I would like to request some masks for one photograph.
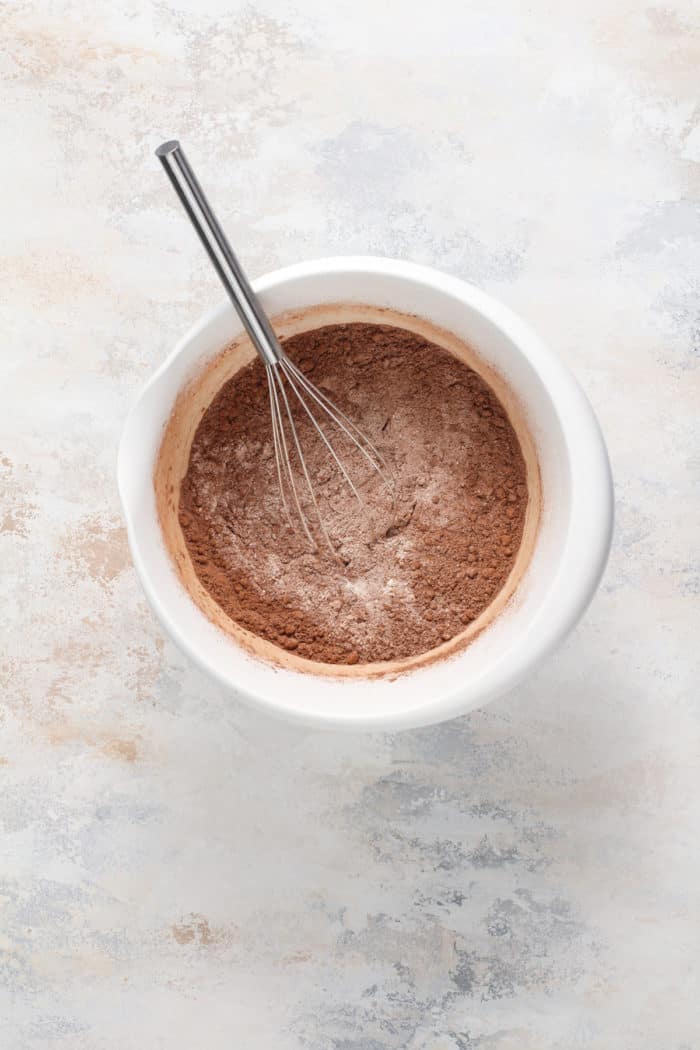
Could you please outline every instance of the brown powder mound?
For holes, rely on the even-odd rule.
[[[295,418],[319,507],[337,555],[333,556],[318,531],[318,549],[314,552],[291,514],[295,529],[288,523],[280,497],[272,442],[267,383],[263,366],[257,361],[237,373],[218,393],[198,426],[180,496],[179,519],[198,577],[220,607],[241,626],[298,655],[329,664],[367,663],[416,656],[455,636],[487,607],[506,581],[522,537],[527,498],[525,466],[516,435],[496,395],[475,372],[440,347],[409,331],[388,325],[349,323],[318,328],[289,338],[284,345],[289,356],[371,439],[392,469],[393,490],[387,487],[332,423],[327,433],[362,493],[364,507],[360,506],[300,407]],[[298,488],[312,526],[315,519],[297,463]]]

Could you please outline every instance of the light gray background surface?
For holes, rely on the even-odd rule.
[[[630,0],[453,2],[162,0],[122,4],[63,2],[0,4],[2,65],[1,412],[2,701],[0,708],[0,1044],[4,1050],[225,1050],[551,1050],[685,1050],[699,1046],[699,875],[698,542],[699,124],[700,12],[691,0],[660,7]],[[376,253],[416,260],[472,280],[519,311],[560,353],[591,397],[608,438],[617,486],[617,528],[611,560],[601,591],[574,636],[526,687],[461,721],[398,735],[336,736],[291,729],[244,709],[185,662],[154,622],[131,569],[115,486],[115,452],[125,412],[140,386],[192,321],[222,296],[152,154],[159,140],[181,136],[252,275],[323,253]]]

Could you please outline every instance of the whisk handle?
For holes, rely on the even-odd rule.
[[[277,364],[283,356],[283,352],[269,320],[239,263],[178,141],[172,140],[164,143],[157,148],[156,152],[177,194],[240,318],[257,351],[266,364]]]

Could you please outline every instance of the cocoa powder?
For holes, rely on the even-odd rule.
[[[525,465],[517,437],[501,403],[480,375],[442,348],[412,332],[389,325],[346,323],[318,328],[290,337],[284,344],[287,354],[368,436],[385,457],[393,478],[391,489],[369,470],[364,459],[333,425],[327,432],[359,487],[365,507],[360,507],[301,408],[294,415],[320,510],[336,555],[324,543],[296,460],[293,464],[301,498],[319,544],[313,551],[300,528],[289,525],[280,498],[272,441],[265,370],[257,360],[240,371],[219,391],[198,425],[180,492],[179,520],[197,575],[216,602],[237,623],[288,651],[327,664],[354,664],[399,659],[423,653],[458,634],[490,604],[507,580],[521,541],[528,497]]]

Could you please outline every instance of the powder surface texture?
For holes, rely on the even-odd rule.
[[[487,607],[507,580],[521,541],[528,495],[525,466],[517,437],[498,398],[477,373],[442,348],[400,327],[355,322],[321,327],[286,339],[285,352],[367,435],[384,457],[392,480],[387,486],[333,423],[324,422],[325,431],[359,489],[363,505],[355,498],[300,405],[293,413],[318,504],[334,553],[323,538],[296,456],[291,456],[297,489],[318,545],[314,551],[298,525],[291,492],[287,489],[288,519],[280,496],[272,436],[266,374],[259,360],[244,368],[222,387],[198,425],[180,492],[179,519],[198,578],[219,605],[235,622],[286,650],[326,664],[356,664],[406,658],[426,652],[459,633]]]

